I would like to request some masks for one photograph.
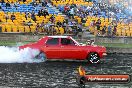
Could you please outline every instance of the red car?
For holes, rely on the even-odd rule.
[[[65,60],[69,59],[67,60],[86,60],[91,62],[92,63],[97,63],[102,59],[105,54],[106,56],[106,48],[102,46],[92,45],[81,45],[75,40],[71,37],[69,36],[46,36],[42,38],[38,41],[34,43],[24,45],[19,47],[21,49],[23,49],[27,47],[35,49],[39,49],[40,50],[40,54],[37,56],[38,58],[45,57],[49,60],[50,59],[54,60],[53,59]]]

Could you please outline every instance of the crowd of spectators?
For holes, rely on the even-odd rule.
[[[77,20],[71,19],[70,19],[66,16],[64,20],[63,21],[57,20],[55,18],[55,14],[52,14],[48,20],[48,22],[45,22],[45,20],[42,21],[41,23],[39,22],[38,24],[37,20],[38,21],[36,18],[36,16],[40,16],[38,17],[44,16],[44,19],[46,19],[47,19],[46,17],[50,15],[48,12],[47,8],[46,7],[48,2],[49,4],[48,0],[44,0],[44,1],[42,0],[38,2],[36,0],[32,0],[34,1],[31,3],[34,7],[41,4],[42,8],[38,11],[38,13],[33,12],[35,11],[30,12],[26,12],[24,13],[25,17],[26,20],[23,20],[22,25],[25,26],[29,26],[31,32],[31,27],[33,24],[34,23],[30,20],[27,20],[30,18],[36,23],[35,32],[34,34],[38,34],[40,31],[41,29],[41,32],[44,32],[48,34],[49,35],[63,35],[64,33],[77,35],[82,29],[82,26],[78,25],[79,24],[75,21]],[[8,20],[12,20],[13,23],[16,18],[15,12],[14,12],[10,15],[9,16],[8,12],[6,12],[5,15],[6,22],[8,22]],[[21,5],[20,4],[19,1],[14,3],[10,3],[9,1],[7,2],[6,3],[6,8],[10,7],[14,7],[13,6],[17,8],[17,6]],[[1,2],[1,4],[5,3],[6,2]]]
[[[44,32],[48,34],[46,35],[62,35],[65,34],[63,33],[76,35],[80,32],[82,32],[82,28],[79,24],[74,21],[74,19],[72,20],[70,20],[66,18],[62,21],[64,22],[58,21],[55,20],[55,16],[53,15],[49,18],[49,22],[47,23],[46,24],[43,20],[43,22],[39,24],[40,23],[37,23],[36,28],[36,34],[38,31],[38,29],[40,29]]]
[[[116,36],[117,32],[117,26],[119,22],[122,22],[118,16],[117,18],[117,14],[123,12],[123,10],[118,7],[117,7],[113,5],[109,5],[105,3],[98,3],[94,1],[93,0],[93,5],[89,6],[73,4],[67,4],[63,6],[63,9],[60,9],[60,6],[57,7],[66,15],[64,20],[63,21],[57,20],[55,18],[55,14],[52,14],[48,20],[47,24],[44,19],[41,23],[38,23],[36,17],[36,16],[40,16],[38,17],[44,16],[45,20],[46,18],[46,17],[50,15],[46,7],[49,2],[47,1],[49,0],[38,0],[40,1],[33,0],[32,5],[35,7],[41,4],[42,8],[39,10],[37,14],[34,11],[30,12],[25,12],[25,16],[26,20],[29,18],[30,18],[37,24],[35,28],[35,34],[37,34],[41,28],[42,31],[40,32],[45,32],[49,35],[56,35],[60,34],[63,35],[64,33],[78,35],[78,36],[82,36],[82,30],[85,26],[86,22],[89,18],[87,18],[88,16],[92,17],[94,16],[98,18],[99,19],[90,21],[90,25],[87,27],[90,31],[90,28],[93,28],[93,30],[89,32],[91,32],[96,35],[100,35],[107,36],[105,35],[112,36]],[[101,21],[101,17],[106,18],[110,18],[114,19],[111,21],[110,20],[108,25],[100,25],[104,22]],[[5,14],[6,23],[8,19],[10,19],[12,20],[13,23],[16,18],[13,12],[10,18],[8,14],[9,13],[5,13]],[[6,8],[14,6],[17,8],[17,7],[19,4],[19,2],[13,3],[15,4],[11,4],[8,2],[6,2]],[[31,30],[32,23],[33,22],[29,20],[28,22],[23,21],[23,25],[27,25]],[[132,17],[128,17],[131,19],[123,20],[124,21],[129,24],[131,22],[132,18]],[[75,16],[77,16],[81,18],[81,22],[78,22]],[[2,0],[1,4],[4,3],[4,0]],[[125,17],[125,14],[124,15]]]
[[[84,26],[88,18],[87,18],[88,16],[93,17],[93,16],[97,18],[99,19],[97,20],[92,20],[90,23],[90,27],[91,25],[93,29],[94,27],[94,32],[96,32],[95,35],[101,35],[116,36],[117,32],[116,34],[117,28],[117,23],[121,23],[130,24],[131,21],[132,23],[132,16],[128,16],[124,13],[123,13],[123,9],[120,8],[115,5],[111,5],[104,3],[98,3],[94,1],[92,6],[85,6],[85,5],[83,6],[75,4],[74,3],[70,5],[71,4],[67,4],[64,6],[58,6],[59,9],[70,18],[72,19],[76,19],[73,17],[77,16],[81,18],[81,22],[83,26]],[[103,25],[102,27],[100,18],[102,17],[105,19],[106,18],[108,18],[109,24],[107,25]],[[121,16],[118,16],[118,14],[123,14],[122,18]],[[112,20],[109,19],[112,18]],[[101,22],[104,23],[106,22]]]

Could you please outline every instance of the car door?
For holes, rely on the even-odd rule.
[[[60,51],[60,49],[59,38],[49,38],[46,43],[45,48],[45,52],[48,59],[56,59],[61,58]]]
[[[60,49],[62,57],[65,59],[82,59],[83,57],[84,51],[79,47],[81,46],[77,46],[74,41],[68,38],[61,38],[61,49]]]

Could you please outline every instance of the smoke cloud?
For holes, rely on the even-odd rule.
[[[0,63],[34,63],[34,62],[38,63],[43,61],[40,59],[34,59],[34,57],[38,55],[40,52],[40,51],[36,49],[26,48],[21,50],[20,51],[18,47],[12,47],[0,46]]]

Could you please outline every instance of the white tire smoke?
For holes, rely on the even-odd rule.
[[[17,47],[10,47],[0,46],[0,63],[38,63],[43,61],[43,60],[35,58],[34,57],[38,55],[39,55],[40,51],[36,49],[27,48],[19,50],[19,48]]]

